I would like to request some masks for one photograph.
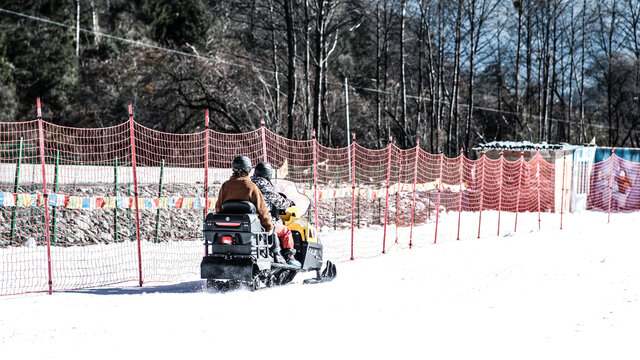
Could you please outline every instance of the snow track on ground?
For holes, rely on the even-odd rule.
[[[513,232],[514,214],[501,214],[501,236],[496,236],[497,212],[485,212],[482,218],[481,239],[477,239],[478,214],[463,214],[461,241],[456,241],[458,213],[442,214],[437,244],[433,245],[434,223],[414,228],[414,248],[407,249],[408,229],[400,229],[396,246],[394,228],[388,228],[387,242],[392,245],[382,256],[382,228],[361,230],[355,243],[363,257],[338,263],[338,276],[334,282],[315,285],[301,285],[302,276],[293,285],[256,292],[240,291],[221,293],[204,290],[204,282],[196,277],[174,284],[151,284],[141,288],[128,284],[68,292],[0,297],[0,346],[4,358],[103,359],[140,357],[158,359],[190,358],[279,359],[285,358],[320,359],[360,358],[365,359],[403,358],[414,359],[639,359],[640,353],[636,338],[640,335],[640,235],[640,214],[614,214],[609,225],[605,213],[564,214],[564,230],[559,229],[559,214],[543,214],[539,232],[537,214],[519,214],[517,232]],[[328,249],[326,258],[344,260],[350,251],[350,231],[322,231]]]

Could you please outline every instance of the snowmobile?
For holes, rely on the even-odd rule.
[[[273,179],[274,187],[282,194],[293,200],[296,205],[279,214],[285,225],[290,228],[294,239],[295,257],[302,265],[297,266],[276,262],[275,255],[271,250],[275,242],[279,240],[275,234],[268,234],[262,227],[254,204],[248,201],[226,201],[219,213],[210,213],[205,217],[204,235],[205,255],[201,263],[201,278],[207,280],[207,287],[223,291],[247,285],[250,290],[257,290],[263,287],[270,287],[290,283],[299,272],[316,271],[316,277],[303,280],[305,284],[326,282],[334,279],[336,275],[336,266],[328,260],[323,271],[323,247],[309,223],[302,218],[310,203],[309,199],[298,191],[293,182],[283,180]]]

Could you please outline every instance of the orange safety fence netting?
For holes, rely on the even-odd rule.
[[[478,221],[462,223],[459,230],[480,235],[483,230],[482,212],[487,210],[512,213],[555,211],[555,166],[545,161],[538,153],[531,161],[481,158],[473,161],[463,156],[448,158],[441,154],[430,154],[419,148],[401,149],[392,144],[382,149],[367,149],[356,143],[344,148],[327,148],[312,140],[301,141],[286,139],[263,127],[247,133],[229,134],[208,130],[192,134],[169,134],[147,128],[132,120],[111,128],[85,129],[63,127],[40,120],[21,123],[0,123],[0,295],[84,288],[133,281],[140,283],[174,281],[199,275],[199,264],[203,254],[203,219],[207,211],[212,211],[219,187],[231,175],[230,164],[236,155],[247,155],[254,163],[268,160],[276,170],[275,177],[292,180],[313,201],[306,218],[321,230],[379,228],[380,238],[361,238],[327,243],[326,253],[336,254],[340,260],[378,255],[395,245],[410,246],[416,243],[417,234],[403,235],[399,229],[436,221],[441,212],[476,212]],[[629,191],[624,200],[614,197],[610,182],[619,193],[623,186],[612,173],[622,168],[637,177],[638,167],[615,158],[596,165],[592,176],[603,181],[592,181],[589,207],[608,211],[610,206],[622,209],[637,201],[637,192]]]

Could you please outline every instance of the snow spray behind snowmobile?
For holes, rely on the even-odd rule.
[[[280,241],[275,234],[269,235],[262,227],[254,204],[248,201],[227,201],[222,206],[222,211],[218,213],[210,213],[206,216],[204,229],[205,243],[205,255],[201,263],[201,279],[207,279],[207,287],[225,290],[242,284],[248,285],[251,290],[256,290],[264,286],[268,287],[287,284],[293,280],[298,272],[309,271],[316,271],[316,277],[304,280],[304,284],[332,281],[336,275],[336,266],[328,260],[323,271],[323,246],[317,238],[313,229],[307,221],[302,218],[309,208],[310,200],[298,191],[294,183],[290,181],[273,179],[275,189],[290,199],[296,204],[280,214],[280,218],[291,231],[294,240],[295,256],[302,266],[296,266],[276,262],[271,249],[275,241]]]

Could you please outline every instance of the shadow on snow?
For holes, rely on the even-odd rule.
[[[142,287],[132,285],[126,286],[112,286],[96,288],[82,289],[75,290],[57,291],[63,293],[82,293],[96,295],[132,295],[150,293],[191,293],[204,292],[206,289],[206,281],[202,280],[191,281],[174,284],[160,285],[146,285]]]

